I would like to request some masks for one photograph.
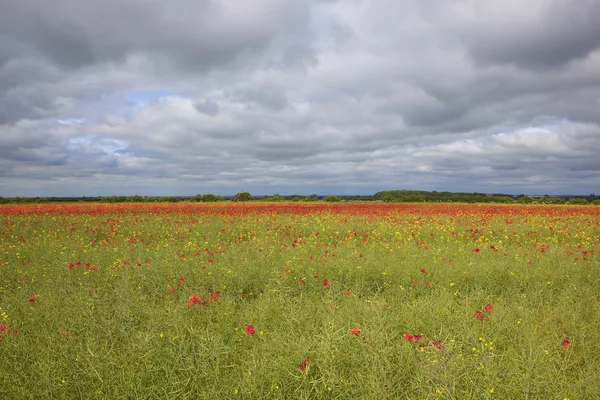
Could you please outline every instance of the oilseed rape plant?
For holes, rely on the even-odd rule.
[[[417,399],[600,398],[600,248],[600,207],[586,206],[336,203],[94,204],[3,205],[0,210],[0,399],[232,398],[249,399]]]

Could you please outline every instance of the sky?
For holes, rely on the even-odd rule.
[[[372,194],[380,190],[405,189],[520,194],[600,194],[600,2],[596,0],[177,0],[0,0],[0,196],[69,196],[234,194],[244,190],[256,195],[283,194]]]

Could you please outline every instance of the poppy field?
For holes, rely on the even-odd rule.
[[[0,206],[0,399],[212,399],[216,398],[391,399],[600,399],[600,206],[577,206],[348,203],[74,204],[10,205]]]

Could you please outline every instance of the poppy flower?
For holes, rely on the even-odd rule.
[[[412,280],[411,278],[411,282],[413,285],[417,283],[418,282],[417,279],[413,278]]]
[[[187,302],[187,306],[190,307],[197,304],[204,305],[208,304],[208,303],[204,297],[205,296],[199,296],[195,293],[191,295]]]
[[[245,330],[246,334],[251,335],[253,335],[255,332],[255,327],[254,329],[253,325],[248,325]]]
[[[425,285],[427,287],[431,287],[431,283],[430,282],[426,282]]]
[[[435,340],[432,342],[432,346],[437,349],[435,350],[441,351],[443,347],[443,340],[441,339],[439,340]]]
[[[361,332],[360,328],[359,327],[355,327],[350,331],[351,335],[358,336],[360,336]]]
[[[428,271],[424,268],[423,268],[419,271],[422,273],[426,274],[427,272]]]
[[[490,313],[491,313],[492,309],[493,309],[492,305],[488,303],[485,307],[484,310],[485,312]]]
[[[309,357],[308,355],[305,360],[299,364],[298,368],[302,371],[300,372],[305,372],[311,359],[310,355]]]
[[[353,293],[352,292],[349,288],[347,291],[346,289],[345,296],[349,296]]]
[[[219,298],[221,294],[221,292],[220,291],[216,291],[211,293],[210,292],[209,301],[213,301]]]
[[[179,277],[178,280],[178,281],[180,285],[184,285],[185,283],[185,281],[183,277]]]
[[[322,285],[326,287],[327,286],[331,283],[330,282],[328,279],[324,279],[326,280],[323,280]]]
[[[485,317],[484,313],[482,311],[478,310],[477,310],[474,315],[476,319],[481,320],[483,320]]]
[[[569,340],[565,339],[561,342],[561,345],[566,348],[572,343]]]
[[[28,301],[31,303],[35,303],[37,300],[38,296],[36,295],[32,295],[29,299]]]
[[[169,286],[169,291],[171,294],[175,293],[175,288],[171,286],[170,288]]]

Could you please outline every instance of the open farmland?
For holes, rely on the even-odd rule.
[[[416,204],[218,204],[105,205],[89,204],[5,206],[0,208],[0,398],[14,399],[225,398],[341,398],[478,399],[487,398],[592,399],[600,397],[600,207]]]

